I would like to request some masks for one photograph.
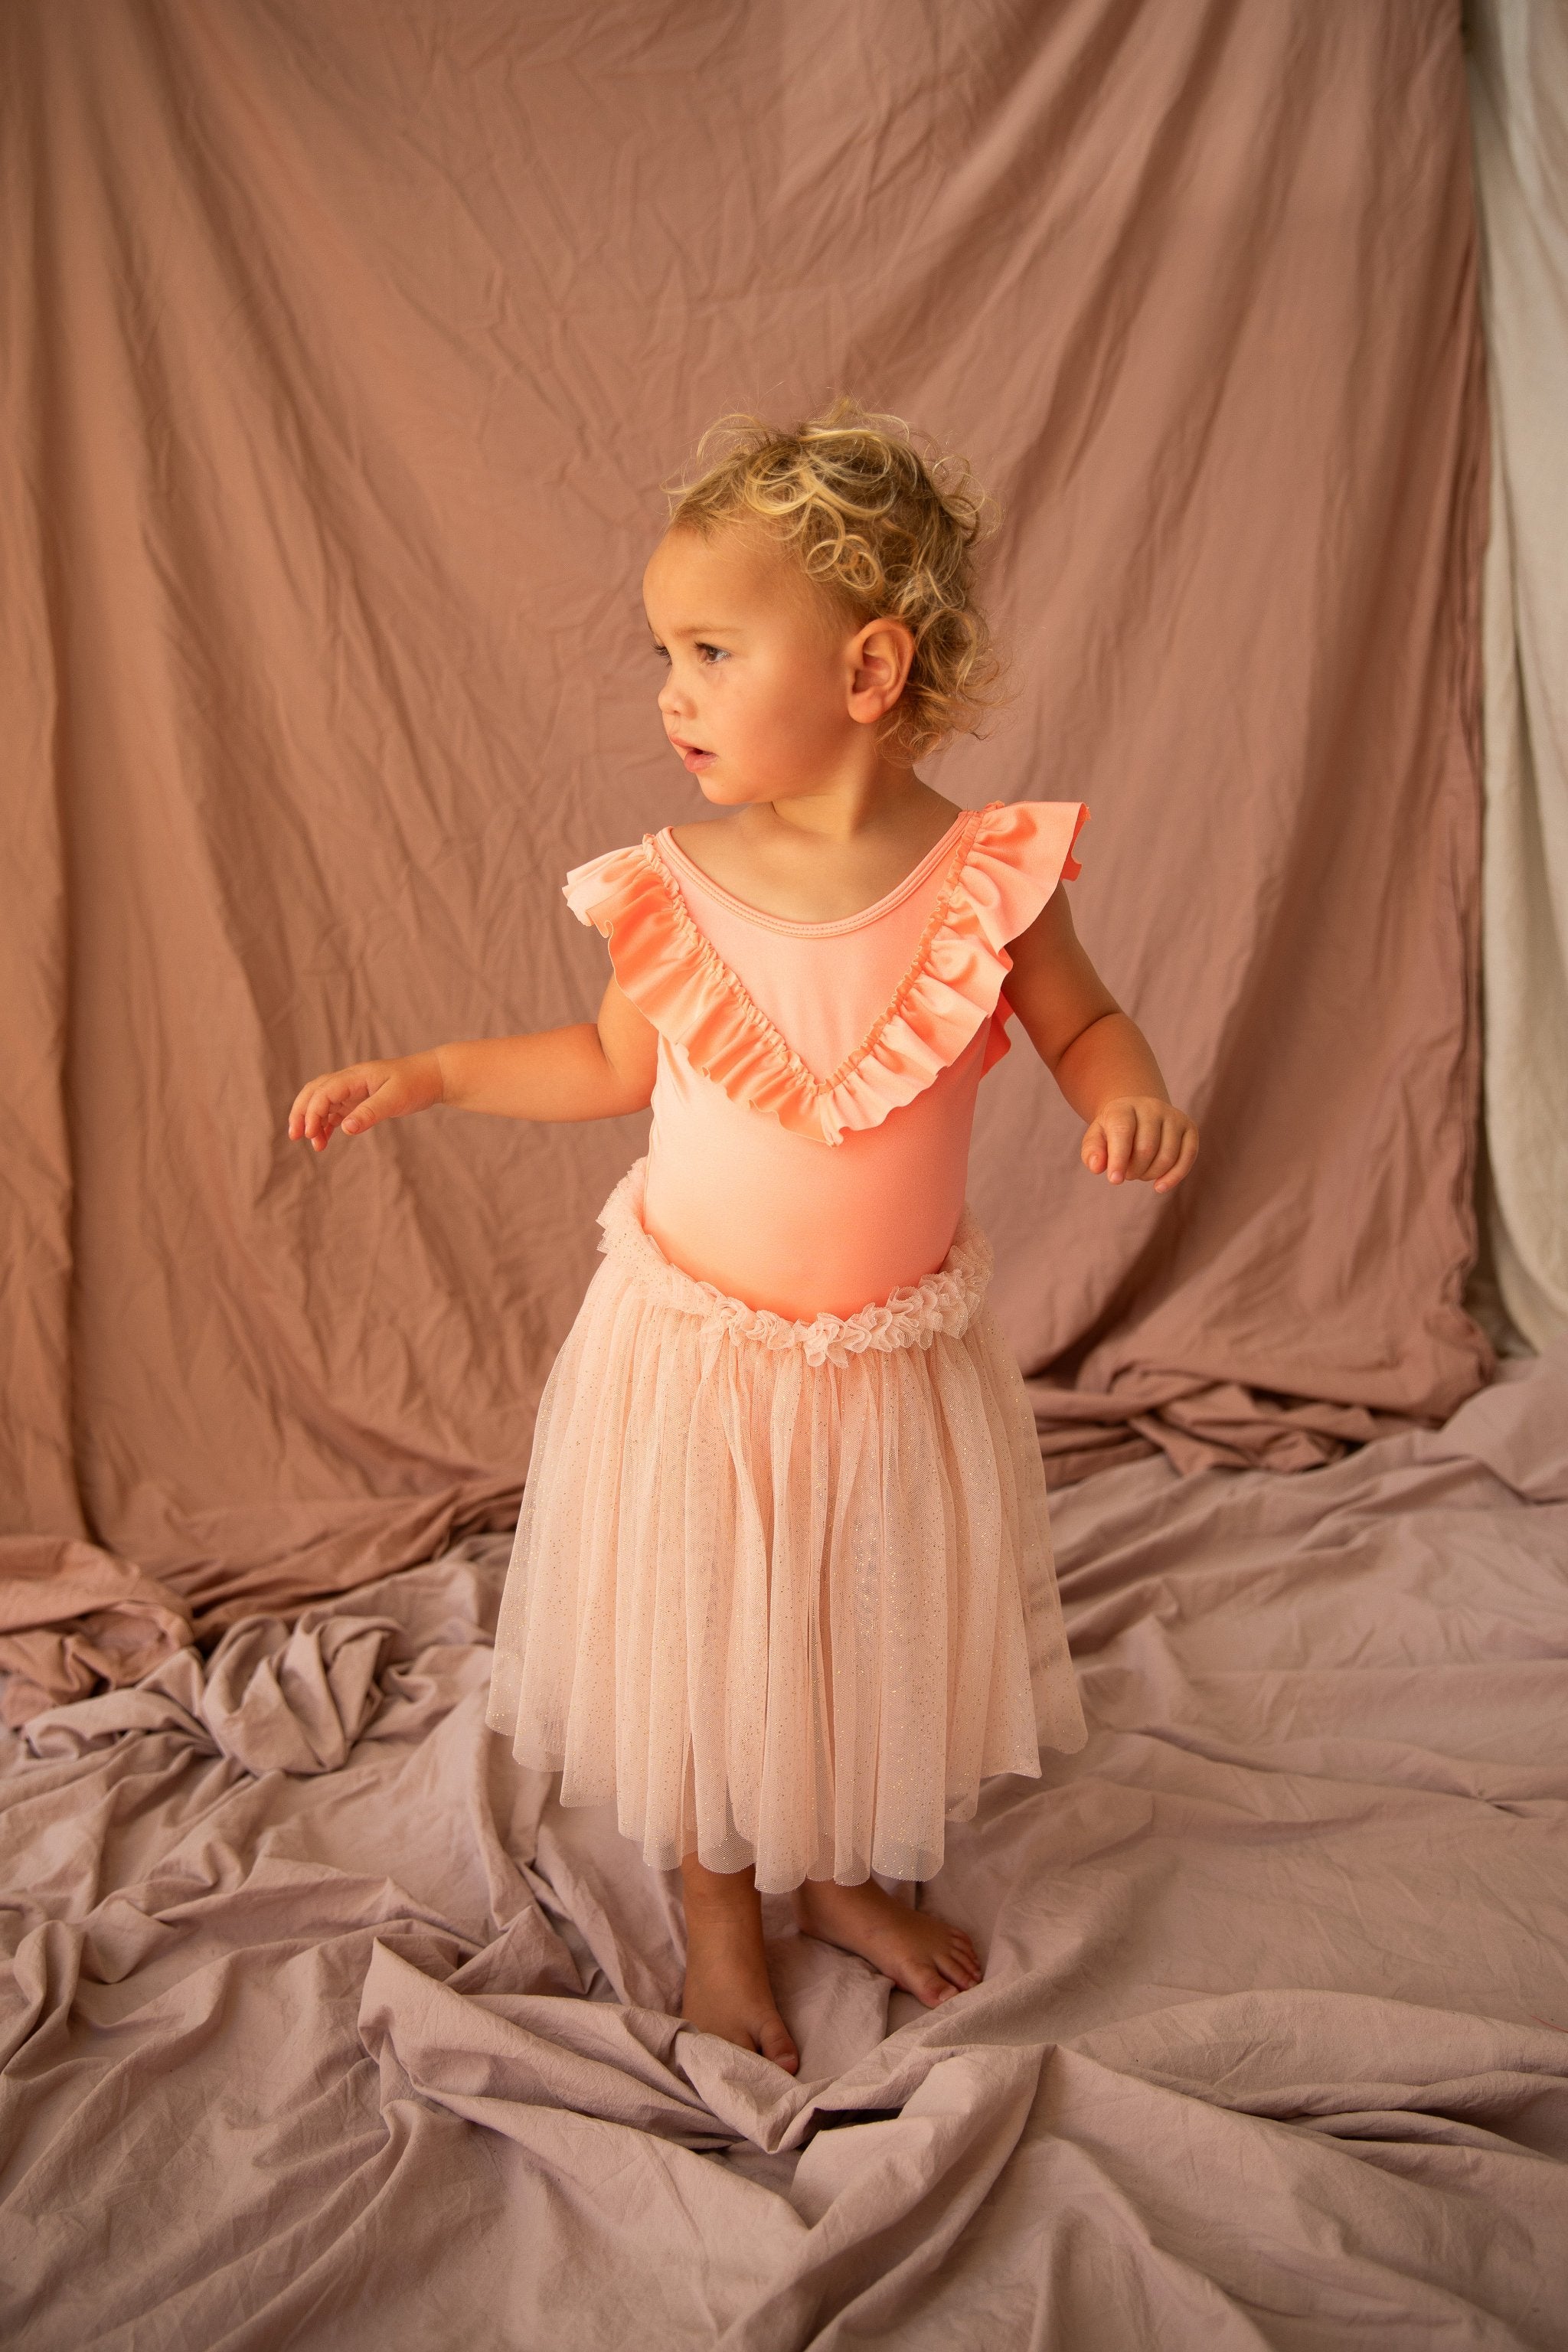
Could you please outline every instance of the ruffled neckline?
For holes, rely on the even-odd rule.
[[[563,892],[575,915],[605,935],[620,987],[668,1041],[680,1045],[694,1067],[736,1101],[802,1134],[837,1146],[847,1133],[871,1129],[926,1089],[990,1021],[984,1068],[1009,1050],[1000,989],[1012,962],[1005,943],[1029,926],[1063,877],[1077,877],[1072,845],[1089,813],[1083,803],[992,803],[961,819],[932,908],[910,963],[883,1009],[850,1055],[827,1077],[818,1077],[783,1036],[697,925],[656,833],[570,870]]]
[[[752,907],[706,875],[675,840],[670,826],[644,837],[657,854],[673,870],[678,885],[689,881],[747,922],[763,929],[802,939],[837,937],[865,928],[883,919],[924,885],[949,856],[962,832],[976,813],[963,812],[913,868],[884,896],[849,917],[819,920],[805,920],[777,916]]]

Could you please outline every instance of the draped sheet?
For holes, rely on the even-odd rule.
[[[1034,1780],[995,1780],[921,1899],[968,1927],[985,1960],[982,1985],[931,2013],[855,1958],[795,1934],[786,1899],[765,1906],[778,1997],[803,2053],[799,2077],[679,2024],[679,1893],[617,1835],[608,1808],[568,1811],[483,1726],[505,1537],[488,1537],[301,1614],[236,1624],[205,1661],[188,1645],[137,1686],[52,1709],[0,1743],[0,1936],[16,1964],[0,1984],[0,2336],[21,2351],[421,2352],[455,2343],[521,2352],[1422,2352],[1568,2346],[1568,1904],[1561,1859],[1568,1778],[1568,1662],[1560,1573],[1568,1526],[1568,1349],[1562,1344],[1464,1405],[1442,1430],[1384,1438],[1308,1476],[1136,1463],[1076,1485],[1056,1507],[1064,1602],[1090,1725],[1089,1747]]]
[[[1084,938],[1204,1127],[1199,1171],[1172,1202],[1095,1183],[1077,1163],[1078,1127],[1026,1046],[984,1088],[971,1195],[998,1249],[997,1305],[1034,1389],[1054,1481],[1137,1451],[1295,1468],[1450,1409],[1487,1375],[1488,1346],[1462,1312],[1477,1091],[1477,590],[1488,478],[1463,61],[1454,0],[1192,0],[745,5],[270,0],[17,0],[0,19],[6,835],[10,873],[0,1004],[8,1036],[1,1496],[25,1577],[5,1622],[26,1654],[40,1545],[96,1547],[110,1610],[146,1577],[205,1633],[392,1571],[515,1516],[539,1390],[594,1266],[595,1213],[645,1143],[646,1119],[531,1127],[437,1113],[314,1159],[282,1137],[298,1084],[345,1058],[589,1016],[607,968],[559,898],[569,866],[704,807],[664,746],[637,583],[664,510],[658,487],[717,412],[744,403],[792,418],[844,386],[966,451],[1005,510],[988,579],[1016,691],[995,733],[931,764],[951,798],[1082,797],[1092,808],[1074,905]]]
[[[1484,888],[1486,1197],[1491,1265],[1503,1304],[1518,1330],[1536,1348],[1568,1329],[1568,694],[1562,651],[1568,641],[1568,17],[1560,8],[1476,0],[1470,75],[1492,433],[1491,524],[1484,579],[1484,730],[1486,795]]]

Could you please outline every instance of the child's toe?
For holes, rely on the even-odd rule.
[[[785,2071],[793,2073],[798,2068],[799,2054],[782,2020],[774,2019],[763,2022],[760,2035],[762,2053]]]
[[[958,1988],[945,1977],[939,1965],[916,1964],[902,1979],[906,1989],[911,1991],[928,2007],[934,2007],[952,1997]]]

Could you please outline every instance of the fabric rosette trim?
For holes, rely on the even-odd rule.
[[[870,1349],[888,1352],[912,1347],[929,1349],[936,1334],[962,1337],[982,1303],[994,1269],[993,1245],[966,1204],[944,1264],[916,1285],[902,1286],[844,1318],[825,1312],[809,1320],[792,1320],[772,1311],[752,1307],[672,1264],[642,1222],[647,1156],[637,1160],[615,1188],[596,1220],[604,1230],[598,1249],[619,1261],[659,1303],[699,1319],[704,1328],[777,1351],[799,1348],[808,1366],[842,1365]]]

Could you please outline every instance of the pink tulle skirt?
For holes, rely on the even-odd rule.
[[[972,1817],[982,1780],[1000,1772],[1039,1776],[1039,1745],[1075,1751],[1087,1737],[1058,1601],[1037,1433],[1016,1361],[984,1299],[993,1252],[968,1208],[939,1271],[849,1316],[789,1323],[674,1266],[641,1223],[644,1161],[637,1161],[599,1213],[604,1257],[545,1384],[501,1612],[487,1720],[526,1765],[561,1772],[563,1804],[616,1801],[619,1826],[657,1869],[693,1853],[716,1872],[754,1866],[760,1890],[784,1892],[805,1879],[928,1878],[942,1866],[945,1822]]]

